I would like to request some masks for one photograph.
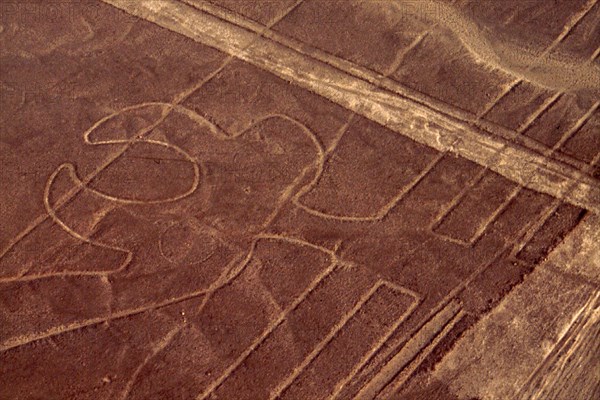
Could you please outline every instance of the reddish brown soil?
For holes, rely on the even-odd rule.
[[[277,394],[286,399],[319,399],[334,394],[351,399],[411,337],[448,303],[459,303],[465,319],[454,328],[461,332],[490,310],[570,232],[587,211],[524,187],[464,158],[434,150],[247,63],[101,3],[3,4],[0,35],[1,91],[0,296],[0,399],[188,399],[192,398],[261,399]],[[481,113],[515,77],[474,60],[455,38],[426,19],[402,15],[405,25],[370,4],[306,0],[274,27],[275,31],[377,72],[445,105],[445,112]],[[580,2],[553,8],[538,3],[545,15],[559,16],[542,31],[540,20],[523,24],[524,10],[502,25],[511,8],[481,9],[472,2],[458,1],[480,23],[512,39],[534,34],[537,46],[551,42]],[[591,107],[594,99],[580,92],[563,94],[520,133],[551,149]],[[518,130],[554,92],[523,80],[483,116],[506,129]],[[597,111],[558,149],[589,175],[600,148]],[[268,27],[292,3],[211,1]],[[437,382],[418,390],[411,386],[399,399],[452,399],[444,383]],[[400,53],[427,29],[432,31],[391,70]],[[458,335],[450,333],[431,357],[441,359]],[[587,53],[587,42],[576,38],[564,43],[571,51]],[[572,36],[588,34],[587,23]]]

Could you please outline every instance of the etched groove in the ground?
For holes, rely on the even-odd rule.
[[[371,83],[381,89],[390,91],[404,98],[409,99],[439,112],[450,117],[473,124],[492,134],[514,142],[540,154],[544,154],[548,147],[532,138],[522,135],[495,122],[482,118],[523,80],[515,80],[489,104],[485,108],[480,114],[473,114],[453,104],[443,101],[413,87],[407,86],[390,77],[406,59],[410,52],[417,48],[431,33],[437,25],[433,24],[430,29],[422,33],[407,47],[398,52],[398,56],[383,75],[366,67],[345,59],[273,30],[265,30],[263,25],[257,23],[241,15],[204,0],[178,0],[209,14],[261,35],[295,51],[343,71],[353,76]],[[555,153],[554,158],[578,169],[585,169],[585,163],[570,155],[562,153]]]
[[[465,212],[472,213],[471,209],[479,204],[483,204],[486,207],[493,205],[495,199],[464,206],[467,195],[472,193],[474,188],[479,185],[489,171],[489,168],[483,168],[477,176],[473,178],[457,196],[451,201],[447,207],[437,218],[431,227],[433,232],[455,242],[465,245],[471,246],[483,235],[486,230],[523,189],[525,185],[518,185],[509,192],[504,194],[504,200],[499,202],[496,208],[492,207],[481,219],[481,223],[475,227],[474,232],[466,237],[456,237],[456,232],[460,231],[461,226],[464,230],[464,218],[455,218],[455,229],[446,233],[439,228],[451,218],[456,209],[465,208],[469,208]],[[578,131],[600,106],[600,102],[595,102],[573,125],[564,132],[556,144],[545,152],[544,155],[549,158],[557,151]],[[534,120],[547,111],[549,107],[554,101],[560,97],[560,93],[552,97],[552,100],[546,102],[539,107],[519,130],[521,132],[525,130],[532,124]],[[553,214],[549,213],[546,218],[540,221],[542,225]],[[591,170],[592,165],[587,165],[585,170]],[[527,243],[523,243],[520,247],[521,250]],[[556,208],[560,203],[558,201]]]
[[[329,99],[412,139],[441,151],[451,151],[485,166],[520,184],[565,200],[581,207],[600,212],[600,186],[597,180],[586,176],[581,172],[502,140],[485,135],[464,124],[449,118],[420,105],[389,93],[385,93],[375,86],[264,38],[260,38],[249,47],[244,46],[255,34],[174,0],[157,2],[153,1],[130,2],[122,0],[107,0],[106,2],[126,11],[237,57]],[[506,147],[500,156],[501,161],[494,165],[487,165],[489,157]]]
[[[412,11],[417,15],[423,16],[443,26],[452,32],[473,55],[485,63],[519,78],[553,90],[564,91],[591,90],[597,93],[600,89],[600,75],[597,67],[587,60],[573,61],[566,57],[549,57],[550,51],[567,36],[572,27],[592,8],[596,1],[590,0],[586,8],[572,18],[571,22],[555,40],[548,49],[537,55],[524,48],[507,43],[496,41],[475,23],[450,6],[429,0],[422,0],[418,2],[389,2],[394,7],[402,7],[402,11]]]
[[[381,391],[399,372],[404,371],[417,356],[431,351],[435,345],[437,337],[443,337],[449,329],[445,329],[450,323],[450,330],[456,321],[455,318],[460,312],[460,305],[455,301],[451,301],[428,321],[425,325],[408,340],[397,354],[356,394],[355,399],[374,399]]]
[[[443,328],[419,354],[403,369],[393,379],[382,391],[376,398],[379,399],[385,399],[400,391],[403,386],[411,379],[418,369],[423,367],[423,362],[435,352],[439,348],[442,341],[447,340],[451,331],[456,331],[459,324],[466,319],[467,313],[461,309],[446,324]]]
[[[538,367],[533,372],[526,383],[520,390],[517,399],[553,399],[566,397],[579,398],[593,398],[595,389],[595,382],[590,382],[586,373],[582,372],[586,366],[593,370],[597,364],[598,348],[597,344],[600,333],[600,292],[596,291],[576,316],[562,338],[557,343],[552,350]]]

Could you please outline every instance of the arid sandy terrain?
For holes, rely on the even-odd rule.
[[[0,399],[356,399],[498,400],[511,399],[591,399],[600,397],[600,3],[596,0],[547,1],[543,0],[200,0],[4,1],[0,5]]]

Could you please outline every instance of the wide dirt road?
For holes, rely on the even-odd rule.
[[[2,2],[0,29],[1,132],[0,333],[0,399],[422,399],[590,398],[598,389],[597,350],[599,292],[600,132],[600,6],[596,1],[532,2],[423,1],[239,0],[108,0],[104,2]]]

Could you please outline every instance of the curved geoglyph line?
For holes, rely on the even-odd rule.
[[[168,104],[164,103],[144,103],[137,105],[131,106],[109,115],[99,120],[89,129],[84,132],[83,139],[86,144],[95,145],[129,144],[136,143],[148,143],[168,148],[183,156],[194,168],[194,181],[188,190],[180,195],[165,199],[153,200],[142,200],[130,199],[113,196],[92,188],[79,178],[72,164],[66,163],[59,166],[51,175],[46,184],[44,192],[44,205],[49,216],[55,223],[71,236],[81,241],[103,248],[120,252],[127,254],[125,261],[115,270],[107,272],[87,272],[91,275],[103,275],[109,273],[114,273],[122,270],[131,262],[133,255],[131,251],[117,246],[108,245],[99,241],[92,240],[88,237],[77,232],[59,217],[50,202],[50,190],[57,176],[62,170],[66,170],[79,190],[84,190],[104,199],[123,204],[157,204],[176,201],[189,196],[198,188],[200,181],[200,170],[196,161],[186,151],[175,145],[157,140],[134,137],[133,139],[118,139],[91,141],[90,134],[104,123],[128,111],[155,105],[163,106],[163,112],[169,109]],[[66,273],[62,272],[57,274],[44,274],[43,278],[52,275],[62,275]]]
[[[163,111],[159,119],[136,133],[136,137],[141,138],[153,129],[159,124],[168,116],[174,106],[170,103],[156,102],[148,102],[126,107],[112,113],[102,118],[91,126],[91,127],[83,133],[85,143],[92,144],[89,140],[90,133],[103,123],[110,119],[120,115],[128,111],[154,105],[159,105],[163,107]],[[13,248],[30,234],[42,223],[50,216],[46,214],[40,216],[31,224],[17,235],[5,248],[0,251],[0,260],[4,258]],[[84,182],[88,183],[98,174],[121,156],[128,149],[125,145],[124,148],[95,170],[90,176],[85,178]],[[69,202],[73,197],[77,195],[82,188],[77,188],[77,190],[71,190],[55,203],[58,209]]]
[[[133,253],[126,249],[120,247],[108,245],[91,239],[87,236],[81,235],[65,223],[57,214],[50,202],[50,190],[58,175],[62,170],[66,170],[71,178],[80,188],[84,188],[84,183],[78,178],[73,165],[67,163],[59,166],[52,174],[47,181],[44,191],[44,206],[50,218],[54,222],[72,237],[86,243],[99,247],[126,254],[126,258],[116,270],[110,271],[89,271],[88,275],[105,275],[123,270],[133,260]],[[42,276],[37,276],[37,278],[64,275],[64,272],[52,274],[46,274]]]
[[[90,135],[103,124],[129,111],[155,106],[162,106],[164,115],[170,113],[174,106],[168,103],[158,102],[147,102],[123,108],[104,117],[99,120],[83,133],[83,142],[90,145],[107,145],[120,144],[129,145],[133,143],[148,143],[168,148],[183,156],[192,165],[194,172],[194,179],[189,189],[185,192],[177,196],[165,199],[153,200],[140,200],[123,198],[110,195],[89,187],[89,180],[83,181],[77,174],[74,166],[69,163],[62,164],[51,174],[46,183],[44,192],[43,201],[47,214],[52,221],[73,238],[92,245],[126,254],[126,258],[117,269],[109,271],[66,271],[28,276],[26,270],[19,273],[16,277],[0,279],[0,282],[13,281],[21,281],[41,279],[59,276],[103,276],[121,271],[128,266],[133,258],[133,254],[130,250],[93,240],[87,236],[79,233],[62,220],[57,214],[55,208],[50,202],[50,190],[59,173],[65,169],[76,186],[71,192],[75,195],[83,190],[87,191],[101,198],[121,204],[157,204],[176,201],[191,195],[198,188],[200,181],[200,168],[194,159],[185,151],[179,147],[162,141],[142,138],[143,134],[152,130],[163,120],[161,119],[145,127],[131,139],[90,140]],[[1,260],[19,241],[16,241],[0,255]],[[211,126],[210,122],[205,120],[206,125]],[[196,118],[194,122],[200,122]]]
[[[250,37],[254,38],[255,33],[221,19],[172,0],[163,0],[159,10],[152,1],[146,0],[134,3],[122,0],[103,0],[122,10],[239,58],[309,90],[414,140],[440,151],[447,151],[451,139],[462,137],[462,144],[455,149],[455,153],[483,166],[487,157],[506,140],[486,135],[462,121],[452,119],[421,104],[379,91],[374,84],[357,79],[352,73],[321,63],[317,63],[312,57],[265,38],[258,38],[250,48],[243,45]],[[596,181],[583,175],[578,169],[552,161],[548,166],[544,157],[534,152],[511,143],[501,163],[490,167],[494,171],[522,185],[521,166],[529,159],[543,166],[540,175],[529,183],[529,188],[555,197],[560,196],[565,185],[576,182],[575,189],[563,200],[592,211],[598,211],[598,204],[595,200],[600,190]],[[433,125],[428,128],[413,130],[408,128],[412,123],[424,127],[424,120],[432,121]],[[444,145],[440,145],[438,138],[448,139]],[[267,53],[274,56],[264,57]]]
[[[316,278],[276,319],[272,321],[254,341],[217,377],[195,398],[199,400],[209,398],[242,364],[274,331],[277,327],[287,319],[288,315],[316,289],[320,283],[336,269],[347,268],[355,268],[356,264],[343,259],[337,254],[337,245],[335,250],[329,249],[301,239],[277,234],[268,234],[264,233],[256,235],[252,243],[250,252],[234,271],[233,269],[229,276],[229,282],[241,274],[253,258],[257,246],[260,241],[284,242],[297,246],[310,248],[321,252],[328,256],[329,260],[328,267],[321,272]],[[320,353],[345,325],[359,310],[364,303],[382,286],[386,286],[394,290],[407,295],[413,298],[411,305],[394,323],[375,344],[370,350],[363,355],[346,377],[337,384],[344,384],[355,376],[358,372],[375,354],[414,310],[423,299],[419,294],[407,288],[379,279],[368,291],[364,293],[353,309],[346,313],[342,318],[304,360],[292,373],[285,378],[283,382],[274,389],[269,398],[277,398]]]
[[[86,190],[91,192],[98,196],[118,203],[127,204],[157,204],[176,201],[187,197],[196,191],[200,183],[200,169],[196,161],[186,152],[174,145],[160,141],[149,139],[135,139],[131,140],[115,140],[93,143],[91,143],[96,145],[109,144],[120,144],[143,143],[148,143],[168,148],[175,151],[184,157],[192,166],[194,173],[194,179],[189,189],[185,192],[176,196],[164,199],[148,200],[142,200],[119,197],[110,195],[84,184]]]
[[[323,156],[323,161],[319,164],[317,172],[314,179],[294,196],[293,201],[294,205],[311,215],[325,219],[350,222],[375,222],[383,219],[401,202],[403,198],[417,186],[437,165],[454,147],[461,139],[457,139],[450,146],[450,150],[438,153],[427,165],[406,184],[398,190],[397,194],[393,197],[374,214],[366,216],[355,216],[335,214],[321,211],[306,205],[301,202],[301,198],[315,188],[321,179],[324,172],[325,164],[330,155],[335,151],[336,146],[332,147]]]
[[[208,227],[197,223],[191,219],[183,219],[170,224],[160,235],[158,241],[158,248],[161,255],[166,261],[173,264],[189,266],[199,264],[207,260],[213,256],[215,252],[215,247],[220,244],[229,245],[221,239],[217,231]],[[177,259],[172,256],[169,256],[165,250],[165,238],[170,230],[179,226],[186,226],[192,228],[196,240],[193,241],[197,243],[199,236],[204,240],[201,242],[207,244],[213,248],[206,254],[192,262],[184,262],[185,254],[182,259]]]
[[[317,152],[317,158],[314,164],[307,167],[300,177],[304,176],[307,168],[315,167],[319,172],[323,167],[325,152],[322,145],[317,137],[306,125],[295,119],[283,114],[271,114],[255,121],[236,135],[227,135],[214,124],[196,112],[184,106],[161,102],[146,102],[123,108],[100,119],[83,133],[83,142],[90,145],[113,145],[118,144],[129,145],[133,143],[148,143],[168,148],[183,156],[185,160],[191,163],[194,169],[194,181],[186,192],[171,198],[155,200],[141,200],[124,198],[110,195],[89,186],[89,181],[80,179],[73,164],[67,163],[61,164],[51,175],[46,184],[44,195],[44,203],[48,216],[63,230],[72,237],[81,241],[98,247],[125,253],[127,257],[118,268],[110,271],[64,271],[53,273],[37,275],[26,275],[27,271],[22,272],[17,276],[0,280],[0,282],[9,281],[21,281],[41,279],[59,276],[78,276],[89,275],[104,276],[121,271],[128,266],[133,258],[133,254],[130,250],[96,241],[83,234],[79,233],[59,217],[55,209],[55,205],[50,204],[50,190],[59,173],[65,169],[75,184],[75,194],[84,190],[106,200],[125,205],[156,204],[176,201],[184,198],[195,192],[199,186],[201,173],[198,163],[194,157],[180,147],[172,144],[156,140],[142,138],[143,134],[152,130],[163,120],[161,119],[143,128],[131,139],[121,139],[93,140],[93,133],[105,123],[129,111],[155,106],[163,107],[163,115],[175,111],[187,117],[193,122],[208,129],[208,133],[219,140],[228,141],[238,138],[262,122],[277,118],[287,121],[299,128],[309,139]],[[245,267],[251,257],[257,240],[256,238],[247,254],[246,262],[239,264],[235,263],[226,270],[231,270],[225,280],[220,280],[216,287],[211,287],[204,292],[214,291],[236,277]],[[271,221],[276,215],[284,202],[290,198],[299,183],[299,179],[295,179],[291,186],[286,189],[280,198],[280,202],[266,220]],[[8,247],[0,257],[3,258],[15,245]],[[314,180],[318,177],[316,171]]]
[[[441,152],[433,158],[422,171],[418,174],[407,184],[387,203],[377,211],[374,215],[368,216],[350,216],[334,214],[320,211],[305,205],[300,202],[300,196],[296,196],[293,201],[295,205],[309,214],[325,219],[353,222],[374,222],[384,219],[399,202],[415,187],[422,181],[425,177],[443,158],[448,152]]]
[[[264,342],[267,338],[307,296],[315,290],[321,282],[335,270],[343,265],[334,251],[297,238],[293,238],[275,234],[258,234],[253,240],[250,251],[242,263],[233,271],[227,276],[230,282],[242,272],[250,262],[254,256],[255,250],[259,241],[263,240],[268,241],[283,241],[294,245],[307,247],[321,251],[328,255],[330,260],[329,264],[293,302],[280,313],[278,317],[269,324],[261,333],[221,374],[213,379],[210,384],[206,387],[196,396],[196,400],[202,400],[207,398],[227,379],[231,376],[250,355],[254,351]]]
[[[191,164],[194,172],[194,180],[190,187],[186,192],[170,198],[153,200],[139,200],[113,196],[93,188],[85,184],[85,189],[105,199],[124,204],[157,204],[176,201],[184,198],[192,194],[198,187],[200,183],[200,169],[195,159],[189,154],[178,146],[165,142],[151,139],[135,137],[131,139],[116,139],[92,141],[90,137],[93,131],[112,119],[128,111],[139,109],[150,106],[163,106],[163,112],[170,112],[174,107],[167,103],[151,102],[153,103],[144,103],[125,108],[102,119],[95,123],[91,128],[84,132],[83,137],[85,143],[92,145],[104,145],[123,144],[130,145],[136,143],[147,143],[164,147],[176,152]]]
[[[90,140],[90,135],[99,127],[110,120],[127,112],[155,106],[162,107],[162,115],[167,115],[174,110],[187,116],[199,125],[203,125],[209,128],[210,132],[219,137],[226,138],[228,136],[220,132],[216,125],[194,111],[181,105],[164,102],[144,102],[134,105],[125,107],[102,118],[96,122],[84,132],[83,137],[85,143],[90,144],[95,144],[108,143],[111,141],[94,141]],[[159,117],[157,121],[142,129],[143,134],[156,127],[156,124],[160,124],[164,121]],[[138,137],[142,132],[138,132]]]

